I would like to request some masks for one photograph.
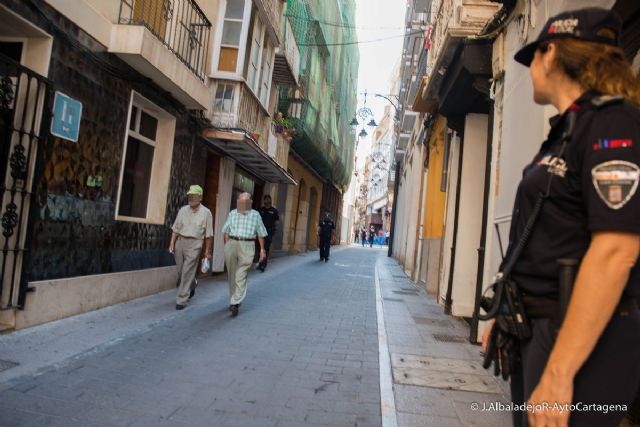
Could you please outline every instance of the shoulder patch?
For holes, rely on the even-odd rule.
[[[593,184],[598,195],[603,202],[611,209],[617,210],[623,207],[634,195],[637,189],[640,178],[640,167],[633,163],[627,161],[617,160],[602,163],[595,166],[591,171]]]
[[[592,99],[591,102],[595,107],[600,108],[610,105],[615,104],[621,103],[625,100],[622,96],[612,95],[602,95]]]

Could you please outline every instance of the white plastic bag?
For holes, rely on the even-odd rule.
[[[201,273],[208,273],[210,269],[210,263],[208,258],[206,257],[201,260],[201,262],[200,269]]]

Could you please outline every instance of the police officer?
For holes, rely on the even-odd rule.
[[[323,261],[328,262],[329,257],[330,253],[330,247],[332,239],[334,236],[335,224],[331,217],[331,213],[327,211],[323,219],[319,223],[317,230],[317,236],[319,240],[320,252],[320,261],[325,260]]]
[[[258,264],[258,270],[264,272],[267,266],[269,252],[273,237],[276,230],[276,226],[279,222],[280,219],[278,210],[272,206],[272,201],[271,196],[268,194],[263,197],[263,205],[259,211],[261,217],[264,225],[267,230],[268,234],[265,238],[265,246],[266,256],[263,261]]]
[[[563,13],[549,19],[538,38],[515,54],[516,61],[530,68],[535,102],[542,105],[554,105],[559,114],[552,118],[549,134],[533,160],[524,170],[514,206],[507,259],[521,236],[539,195],[548,193],[536,224],[512,271],[512,276],[521,292],[530,319],[532,337],[520,345],[522,376],[512,378],[512,399],[526,401],[528,413],[514,422],[538,426],[617,426],[624,415],[624,407],[596,405],[630,405],[640,384],[640,311],[636,303],[640,292],[640,196],[637,192],[640,173],[640,87],[619,46],[622,21],[614,12],[596,7]],[[580,261],[566,315],[554,315],[558,303],[560,259],[574,259]],[[580,405],[570,412],[571,407],[559,406],[572,403]]]

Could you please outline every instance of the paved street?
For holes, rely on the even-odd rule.
[[[180,312],[174,311],[174,290],[0,337],[0,359],[20,363],[0,373],[0,426],[231,426],[246,427],[293,426],[383,426],[396,421],[401,426],[509,425],[509,413],[473,413],[472,402],[507,402],[503,386],[479,367],[479,347],[458,341],[468,333],[465,322],[444,315],[434,300],[408,281],[394,260],[386,257],[386,249],[353,247],[334,249],[329,263],[317,262],[317,252],[275,259],[264,274],[251,274],[248,295],[237,318],[230,318],[226,283],[222,275],[201,282],[191,306]],[[384,306],[384,317],[376,315]]]

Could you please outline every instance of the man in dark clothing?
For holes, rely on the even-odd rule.
[[[276,226],[279,222],[279,213],[277,209],[272,206],[272,201],[271,196],[268,194],[263,197],[263,206],[259,210],[263,223],[269,235],[265,239],[265,244],[266,256],[263,261],[259,263],[258,268],[261,272],[264,272],[267,266],[268,259],[271,242],[276,230]]]
[[[374,238],[376,234],[376,233],[374,225],[370,225],[370,229],[369,230],[370,236],[369,243],[370,247],[373,247]]]
[[[320,222],[317,231],[317,235],[319,239],[320,251],[320,260],[323,261],[328,262],[330,251],[330,247],[335,228],[335,224],[331,217],[331,213],[327,211],[324,218]]]

